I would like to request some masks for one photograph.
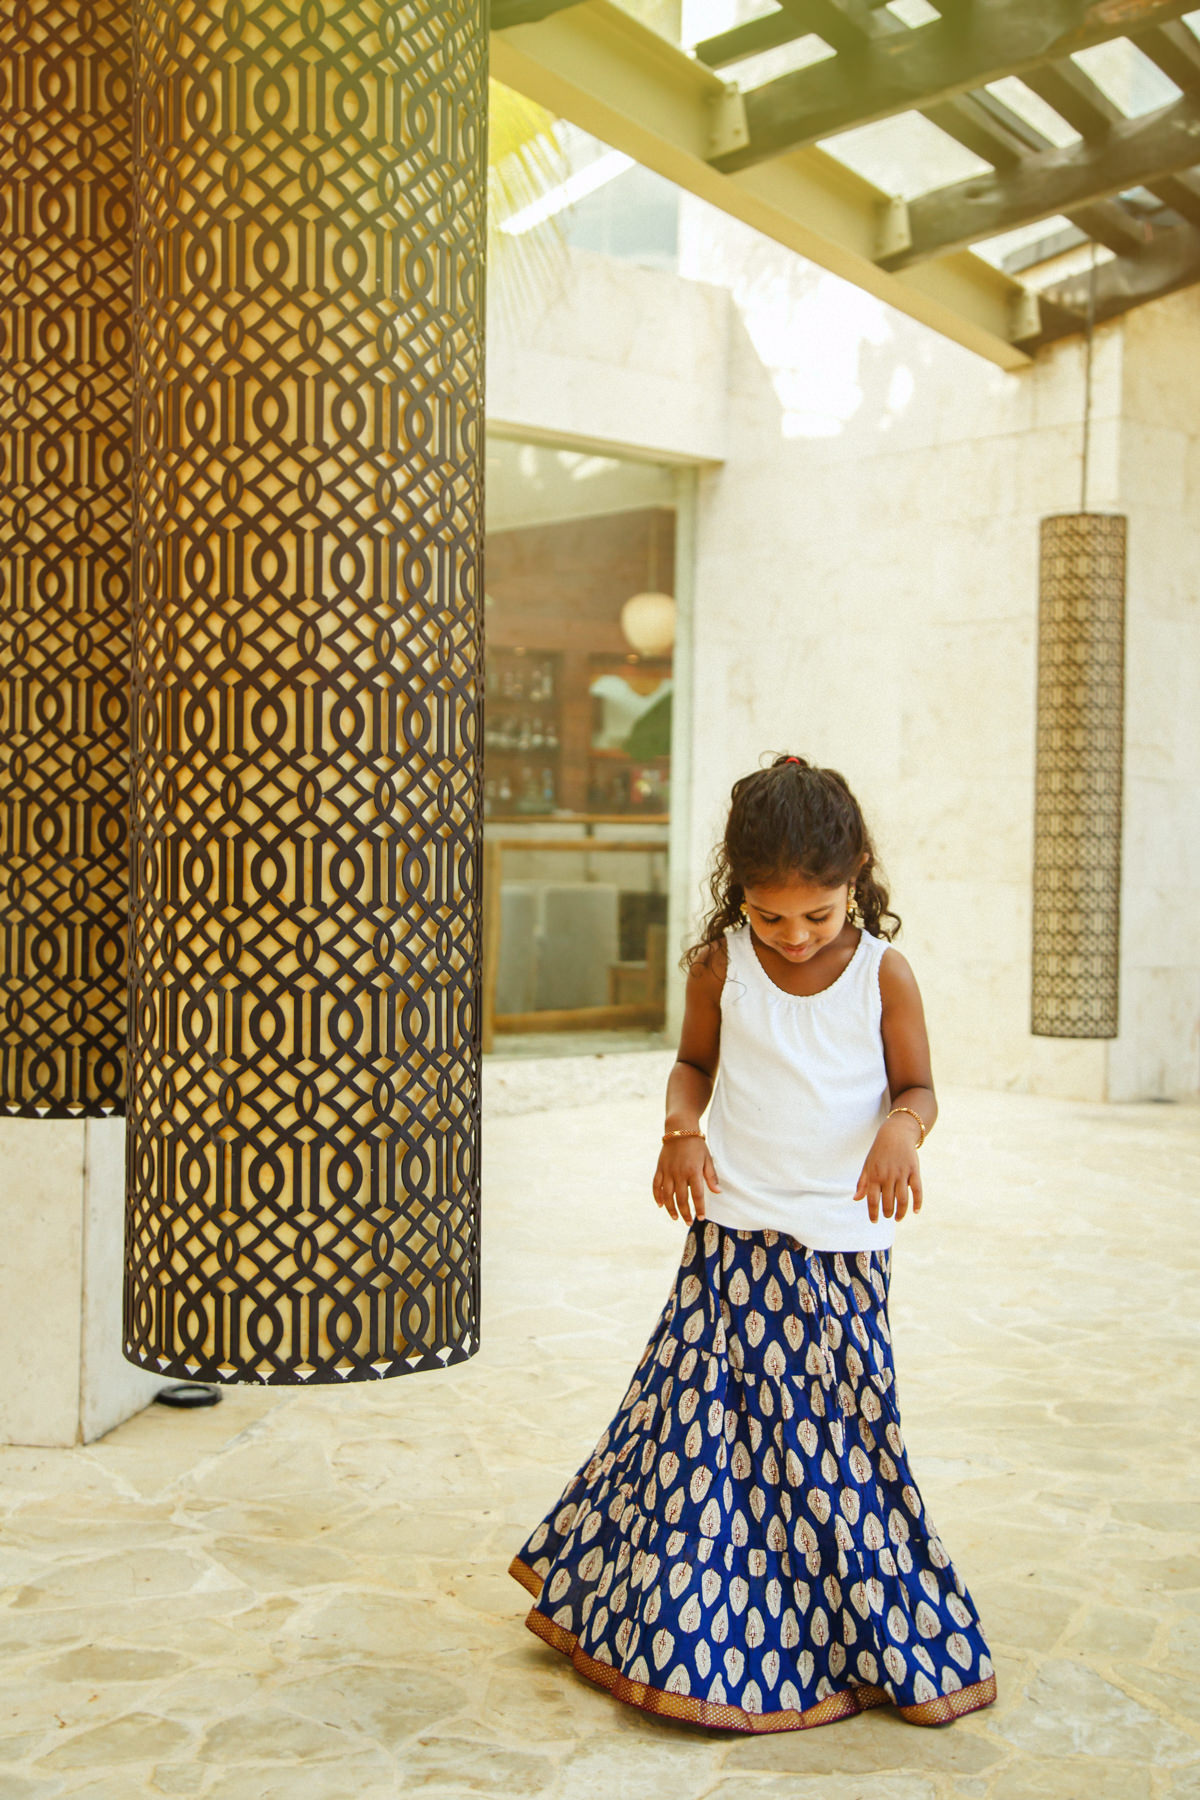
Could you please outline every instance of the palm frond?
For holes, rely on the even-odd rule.
[[[491,302],[504,314],[527,319],[540,313],[561,286],[567,266],[566,244],[558,214],[524,225],[519,216],[560,187],[568,178],[570,166],[555,133],[553,115],[531,100],[495,82],[490,82],[488,194]]]

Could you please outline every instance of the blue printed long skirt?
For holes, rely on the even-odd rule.
[[[887,1311],[890,1252],[820,1253],[774,1231],[736,1231],[708,1221],[689,1230],[678,1277],[620,1408],[594,1451],[514,1559],[510,1572],[536,1599],[526,1625],[591,1680],[635,1707],[711,1727],[758,1732],[804,1729],[889,1703],[914,1724],[940,1725],[995,1701],[995,1676],[973,1603],[930,1522],[908,1467],[896,1401]]]

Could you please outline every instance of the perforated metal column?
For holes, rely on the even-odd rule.
[[[93,1116],[121,1111],[126,1011],[130,369],[129,19],[125,4],[44,1],[0,6],[0,615],[0,1111],[24,1116]]]
[[[136,367],[133,868],[127,1354],[148,1367],[201,1378],[323,1382],[401,1373],[465,1358],[478,1343],[479,716],[485,36],[476,0],[251,3],[135,0]]]
[[[1118,515],[1083,513],[1046,517],[1041,526],[1033,936],[1032,1029],[1035,1035],[1072,1038],[1112,1038],[1118,1030],[1119,944],[1122,816],[1124,623],[1126,520]]]

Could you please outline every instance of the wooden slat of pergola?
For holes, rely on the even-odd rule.
[[[965,247],[981,239],[1106,198],[1167,174],[1176,174],[1195,164],[1200,147],[1200,92],[1194,92],[1141,119],[1122,118],[1098,138],[1067,149],[1051,149],[1025,158],[1014,168],[988,176],[977,176],[922,195],[908,203],[912,244],[885,261],[885,266],[896,268]]]

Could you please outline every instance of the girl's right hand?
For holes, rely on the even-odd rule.
[[[663,1144],[652,1184],[655,1201],[673,1218],[688,1223],[705,1219],[706,1187],[715,1193],[720,1191],[716,1171],[705,1141],[699,1138],[672,1139]]]

